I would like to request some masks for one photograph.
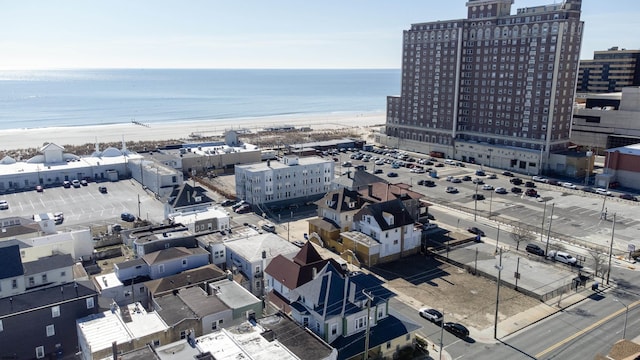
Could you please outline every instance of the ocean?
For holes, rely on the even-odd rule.
[[[296,115],[334,113],[383,112],[386,108],[386,96],[400,93],[401,72],[397,69],[363,70],[244,70],[202,69],[107,69],[81,70],[0,71],[0,130],[26,128],[60,127],[128,123],[134,121],[145,124],[186,121],[212,120],[283,115]]]

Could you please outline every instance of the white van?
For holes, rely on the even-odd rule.
[[[451,159],[447,159],[446,161],[445,159],[445,164],[451,165],[455,165],[456,163],[456,161]]]
[[[269,223],[268,223],[261,225],[261,228],[265,231],[273,233],[276,233],[276,229],[274,225]]]
[[[552,250],[553,251],[549,251],[548,256],[549,259],[567,264],[573,266],[577,264],[577,259],[571,255],[565,252]]]

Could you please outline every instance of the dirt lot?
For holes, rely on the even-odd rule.
[[[417,309],[423,306],[444,309],[447,316],[451,316],[471,327],[480,330],[493,326],[495,313],[496,283],[485,278],[470,274],[463,270],[432,258],[427,258],[423,255],[416,255],[393,263],[380,265],[370,270],[387,280],[389,289],[400,294],[401,298]],[[500,292],[499,321],[506,318],[540,304],[538,300],[530,298],[502,285]]]

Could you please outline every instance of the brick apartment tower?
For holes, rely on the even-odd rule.
[[[550,152],[568,148],[572,112],[584,22],[580,22],[581,0],[566,0],[562,3],[518,9],[515,15],[511,15],[512,0],[469,0],[466,4],[468,11],[467,19],[439,21],[414,24],[403,33],[402,77],[401,96],[388,96],[387,107],[386,136],[382,135],[380,140],[390,146],[427,153],[438,152],[455,159],[534,174],[542,172]]]

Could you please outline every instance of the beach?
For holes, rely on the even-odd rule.
[[[61,146],[70,145],[83,145],[89,143],[95,143],[102,144],[114,142],[129,142],[163,140],[187,140],[196,142],[198,137],[210,137],[223,134],[226,130],[248,130],[252,132],[257,132],[267,127],[291,125],[297,128],[309,127],[313,130],[359,128],[364,129],[385,123],[386,117],[385,112],[370,112],[366,113],[321,114],[313,115],[309,114],[230,119],[220,119],[204,121],[141,124],[132,122],[119,124],[82,126],[0,130],[0,151],[34,148],[40,147],[47,143],[54,143]]]

